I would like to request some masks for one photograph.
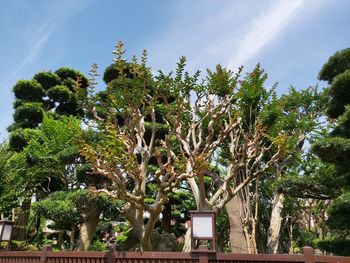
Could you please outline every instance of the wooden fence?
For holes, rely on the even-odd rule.
[[[52,252],[50,247],[44,247],[41,252],[6,251],[0,251],[0,263],[22,263],[26,262],[31,263],[115,263],[296,263],[300,262],[307,263],[350,263],[350,257],[315,255],[313,249],[309,247],[304,248],[303,254],[294,255],[276,254],[278,255],[262,254],[249,254],[217,253],[195,252],[190,253],[176,252],[126,252],[116,251],[115,247],[111,247],[109,252]]]

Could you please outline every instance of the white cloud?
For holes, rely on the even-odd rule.
[[[160,68],[168,70],[174,68],[176,61],[180,55],[188,56],[190,69],[204,69],[208,67],[214,67],[218,62],[234,70],[242,64],[257,56],[265,47],[293,22],[293,18],[297,15],[304,5],[305,0],[280,0],[266,1],[246,0],[243,5],[241,1],[219,1],[203,1],[200,6],[195,0],[189,4],[188,0],[183,5],[179,5],[173,15],[172,23],[165,25],[164,33],[157,35],[153,40],[146,48],[150,50],[150,56],[152,64]]]
[[[268,10],[252,21],[248,29],[243,35],[236,48],[235,55],[230,60],[228,64],[229,67],[234,69],[243,64],[257,53],[274,39],[291,21],[294,16],[302,6],[305,0],[282,0],[280,1],[274,1]]]
[[[35,60],[40,53],[45,47],[46,44],[53,32],[55,27],[54,23],[48,20],[45,24],[41,25],[37,31],[35,32],[34,36],[29,42],[27,49],[29,51],[20,64],[13,71],[9,78],[10,79],[16,79],[17,74],[26,66]]]
[[[27,32],[30,38],[23,41],[27,45],[23,45],[27,54],[22,58],[20,63],[13,70],[12,68],[12,72],[8,78],[8,82],[10,82],[17,79],[19,74],[27,68],[29,64],[35,63],[37,59],[45,48],[50,38],[54,33],[56,29],[64,23],[70,20],[68,19],[78,12],[86,8],[90,5],[90,1],[84,0],[64,0],[66,1],[61,1],[54,4],[47,4],[45,11],[43,16],[38,20],[27,27]],[[19,37],[25,38],[25,35]]]

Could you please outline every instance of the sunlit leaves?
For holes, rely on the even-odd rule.
[[[16,97],[16,98],[32,102],[38,102],[42,101],[42,97],[44,96],[44,92],[40,83],[35,80],[21,80],[17,82],[13,88],[13,91]]]

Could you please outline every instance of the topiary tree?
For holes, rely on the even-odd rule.
[[[336,186],[337,191],[339,191],[339,196],[328,210],[329,216],[327,222],[328,226],[333,230],[333,235],[327,240],[319,243],[320,247],[328,251],[342,255],[349,255],[344,251],[350,251],[349,241],[350,239],[349,232],[348,219],[350,211],[350,197],[349,193],[350,179],[350,120],[350,97],[349,93],[350,85],[350,48],[335,53],[322,68],[319,75],[319,79],[327,81],[329,85],[328,90],[329,101],[328,105],[327,113],[334,123],[334,128],[330,133],[313,144],[312,149],[324,162],[334,165],[335,169],[335,175],[341,183]]]
[[[80,91],[86,89],[88,84],[87,78],[81,73],[75,70],[67,68],[61,68],[54,72],[39,72],[30,80],[20,80],[14,85],[13,90],[15,97],[14,107],[15,111],[14,116],[14,123],[8,129],[10,132],[9,139],[12,149],[19,151],[26,145],[26,142],[24,134],[27,133],[26,129],[36,129],[42,121],[45,112],[50,114],[79,116],[82,112],[79,110],[77,101],[78,97],[76,88],[76,81],[78,81],[81,88]],[[79,97],[81,100],[81,93]]]
[[[14,123],[8,128],[9,133],[9,144],[11,149],[19,153],[27,146],[29,141],[34,137],[39,135],[37,129],[42,123],[45,115],[51,115],[55,116],[66,115],[70,115],[79,116],[82,112],[79,110],[77,100],[76,82],[80,82],[80,91],[84,93],[88,83],[88,81],[84,75],[78,71],[67,68],[61,68],[54,72],[48,71],[36,73],[31,80],[20,80],[14,85],[13,90],[15,96],[15,100],[13,104],[15,111],[13,115],[14,119]],[[22,201],[22,209],[18,216],[18,221],[22,221],[15,224],[21,226],[15,229],[14,236],[15,239],[24,239],[26,226],[29,216],[31,197],[29,193],[32,193],[33,188],[23,189],[24,192],[28,192],[27,198]],[[27,169],[31,167],[30,159],[25,159]],[[29,179],[28,174],[22,174],[23,178]],[[22,184],[29,186],[31,183]],[[83,94],[79,94],[80,99]]]

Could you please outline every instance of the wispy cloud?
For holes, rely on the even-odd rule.
[[[56,29],[61,24],[69,20],[69,18],[78,12],[86,8],[90,5],[90,1],[76,0],[64,0],[52,5],[48,5],[41,19],[30,25],[30,28],[26,29],[30,32],[30,38],[25,40],[27,44],[25,50],[27,51],[19,64],[14,68],[9,76],[9,80],[17,79],[19,73],[23,70],[29,65],[35,62],[41,54],[45,48]]]
[[[13,99],[10,87],[20,78],[31,76],[37,68],[43,68],[44,64],[40,63],[40,59],[50,47],[50,41],[55,34],[58,34],[75,14],[86,8],[91,4],[91,0],[62,0],[57,2],[47,1],[42,1],[36,5],[36,8],[26,13],[26,15],[20,19],[14,15],[3,18],[1,18],[0,35],[5,36],[8,43],[13,43],[13,46],[9,47],[8,51],[3,51],[2,58],[9,59],[9,63],[0,70],[0,87],[2,94],[3,101],[2,106],[0,124],[0,142],[7,137],[7,133],[4,128],[11,124],[11,111],[12,113],[11,103]],[[12,14],[16,14],[27,3],[15,4],[7,11]]]
[[[235,55],[230,60],[228,64],[229,68],[236,68],[244,63],[251,58],[274,39],[291,21],[294,16],[302,6],[305,0],[283,0],[281,1],[274,1],[267,11],[262,13],[260,16],[253,20],[247,30],[241,38],[236,49]]]
[[[173,68],[177,59],[181,55],[186,55],[189,59],[190,68],[201,69],[208,67],[212,67],[219,62],[228,67],[234,70],[242,64],[257,56],[274,39],[280,35],[287,27],[293,23],[293,19],[303,8],[305,0],[282,0],[264,1],[246,0],[243,5],[241,1],[222,1],[218,0],[214,2],[210,1],[203,1],[200,5],[195,1],[190,4],[186,1],[182,3],[174,13],[171,24],[165,25],[166,29],[164,33],[154,37],[152,41],[147,47],[151,51],[150,56],[154,64],[166,69]]]
[[[46,21],[45,23],[41,25],[37,31],[35,33],[33,37],[29,42],[29,44],[27,50],[29,51],[23,59],[21,63],[14,69],[12,73],[9,77],[9,79],[16,79],[17,74],[26,66],[36,59],[37,57],[45,47],[46,44],[53,32],[55,27],[55,23],[51,21]]]

